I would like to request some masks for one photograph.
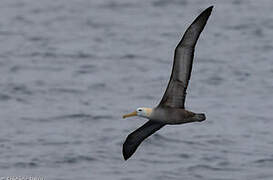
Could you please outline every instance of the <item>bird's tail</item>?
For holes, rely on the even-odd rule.
[[[195,121],[201,122],[202,121],[206,120],[206,117],[204,113],[198,113],[197,115],[196,113],[194,117],[193,117]]]

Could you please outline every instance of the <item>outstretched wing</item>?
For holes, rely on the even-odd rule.
[[[131,157],[141,143],[141,142],[154,133],[165,125],[165,124],[154,122],[149,120],[148,122],[147,122],[142,126],[127,136],[126,140],[123,145],[123,155],[125,160],[126,160]]]
[[[172,72],[167,88],[161,101],[158,106],[163,106],[175,108],[184,108],[185,99],[186,95],[186,91],[191,74],[192,68],[192,64],[194,55],[194,51],[196,43],[201,33],[204,28],[209,17],[211,13],[213,5],[202,12],[194,21],[189,27],[184,34],[181,41],[180,41],[175,50],[174,60],[173,65]]]

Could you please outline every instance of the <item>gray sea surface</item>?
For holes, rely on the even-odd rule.
[[[273,180],[273,10],[273,0],[216,0],[81,0],[2,0],[0,7],[0,177],[15,176],[30,176],[43,177],[47,180],[106,180],[110,179],[129,180],[149,179],[162,180],[170,179],[201,180]],[[124,161],[122,155],[122,145],[127,135],[146,122],[143,118],[121,119],[122,115],[132,111],[139,107],[153,107],[158,104],[166,88],[170,75],[175,47],[181,38],[185,30],[199,13],[210,5],[215,5],[211,16],[196,46],[194,65],[186,102],[187,109],[197,112],[205,112],[208,119],[204,122],[165,127],[146,140],[129,161]]]

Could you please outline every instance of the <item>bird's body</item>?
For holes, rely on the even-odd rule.
[[[192,122],[205,120],[205,117],[201,118],[197,118],[199,114],[194,113],[185,109],[177,108],[159,107],[154,109],[153,110],[150,117],[148,118],[152,121],[160,123],[169,124],[180,124]]]
[[[172,73],[166,90],[164,94],[162,99],[157,107],[153,108],[139,108],[135,111],[129,114],[124,115],[123,118],[134,116],[144,117],[150,119],[145,124],[130,134],[123,145],[123,155],[125,160],[130,158],[142,141],[161,128],[166,125],[181,124],[193,122],[200,122],[206,120],[205,114],[201,113],[196,113],[186,110],[185,111],[184,103],[185,105],[186,92],[191,75],[194,52],[195,46],[198,39],[205,26],[208,19],[211,13],[213,5],[202,12],[194,21],[189,27],[186,31],[176,48],[175,51]]]

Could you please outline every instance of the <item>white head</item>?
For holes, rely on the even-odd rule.
[[[142,108],[137,108],[136,111],[133,112],[125,115],[122,117],[125,118],[133,116],[137,116],[142,117],[149,118],[152,112],[152,108],[148,108],[140,107]]]

